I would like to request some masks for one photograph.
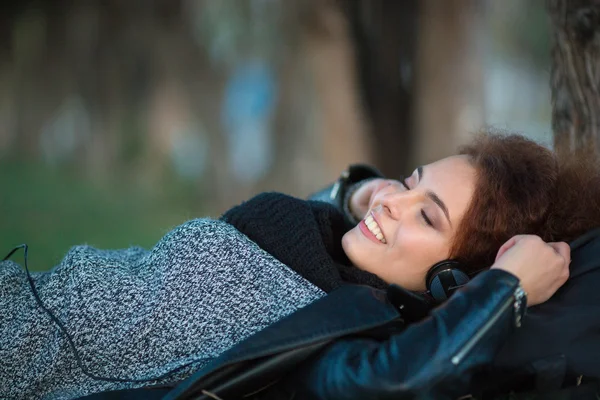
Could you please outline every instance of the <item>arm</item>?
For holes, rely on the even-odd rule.
[[[290,384],[307,398],[323,400],[386,399],[412,398],[416,396],[439,399],[466,394],[472,374],[479,368],[490,363],[496,352],[514,327],[514,293],[520,281],[514,275],[500,270],[491,270],[480,275],[463,290],[458,292],[443,306],[435,310],[430,317],[383,342],[365,339],[349,339],[340,341],[329,347],[312,362],[308,363],[300,373],[295,375]]]
[[[545,243],[537,236],[515,236],[502,246],[491,269],[481,274],[459,291],[441,307],[433,311],[430,317],[383,341],[360,339],[347,339],[330,346],[317,358],[307,364],[294,379],[293,387],[313,399],[390,399],[422,397],[439,399],[456,397],[467,393],[471,378],[478,369],[490,364],[495,354],[513,328],[520,326],[521,317],[528,300],[530,305],[536,305],[548,300],[569,277],[570,250],[566,243]]]
[[[335,182],[321,190],[309,196],[309,200],[314,200],[331,204],[344,214],[347,223],[353,226],[359,222],[350,210],[350,199],[353,193],[366,182],[380,178],[384,178],[382,173],[375,168],[365,164],[354,164],[349,166],[347,170],[343,171],[339,178]]]

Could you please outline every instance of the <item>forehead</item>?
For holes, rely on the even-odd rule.
[[[434,175],[439,178],[452,179],[458,178],[459,179],[463,179],[474,182],[476,173],[476,170],[470,162],[468,156],[462,155],[457,155],[442,159],[430,164],[423,166],[423,170],[429,172],[429,175]],[[424,172],[424,178],[428,174]]]
[[[469,161],[469,157],[460,155],[449,157],[427,165],[423,166],[423,178],[421,184],[428,190],[435,192],[442,200],[448,208],[451,219],[455,224],[462,216],[466,210],[474,193],[477,175],[476,170]]]

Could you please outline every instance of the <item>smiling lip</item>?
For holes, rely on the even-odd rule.
[[[376,243],[380,244],[384,244],[379,240],[377,238],[368,228],[365,223],[363,219],[361,221],[358,226],[359,226],[360,231],[369,239]]]

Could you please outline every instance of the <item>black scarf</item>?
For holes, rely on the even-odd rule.
[[[343,235],[351,228],[345,220],[343,214],[333,206],[324,202],[303,200],[279,193],[263,193],[242,204],[231,209],[220,218],[231,224],[262,248],[283,263],[326,292],[329,292],[346,283],[362,284],[381,289],[386,289],[389,285],[375,275],[352,266],[342,248],[341,241]]]

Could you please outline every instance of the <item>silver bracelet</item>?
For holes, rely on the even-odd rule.
[[[514,299],[514,305],[513,303],[514,311],[514,323],[517,328],[521,327],[522,321],[525,315],[527,307],[527,294],[524,290],[520,284],[515,290],[514,295],[513,293]]]

